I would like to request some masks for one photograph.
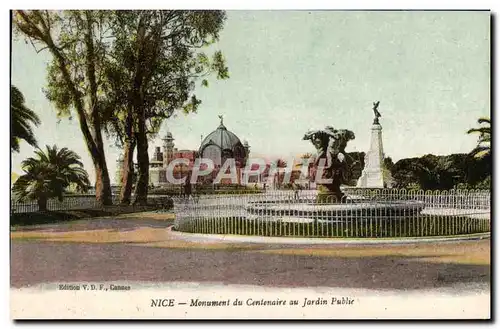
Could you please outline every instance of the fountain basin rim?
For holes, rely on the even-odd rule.
[[[386,238],[334,238],[312,237],[277,237],[251,236],[231,234],[215,234],[193,233],[173,230],[172,226],[167,228],[167,234],[183,240],[201,243],[214,243],[218,242],[225,243],[254,243],[303,245],[308,244],[313,245],[317,244],[346,245],[371,245],[375,244],[384,245],[416,244],[425,243],[441,243],[463,241],[487,239],[491,238],[491,232],[466,234],[450,236],[416,237]]]
[[[293,203],[265,201],[249,202],[246,206],[247,210],[257,210],[300,211],[351,211],[374,210],[385,210],[383,209],[401,210],[406,209],[410,211],[414,211],[419,209],[423,209],[425,205],[424,202],[418,201],[399,201],[377,202],[350,203],[328,204],[300,203]]]

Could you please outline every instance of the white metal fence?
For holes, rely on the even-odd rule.
[[[94,208],[98,206],[98,203],[94,194],[76,194],[74,195],[69,195],[64,197],[62,202],[56,199],[49,199],[47,202],[47,210],[53,211],[68,210],[73,210]],[[28,213],[40,211],[38,205],[36,201],[26,202],[18,202],[14,200],[11,200],[11,213]],[[112,201],[114,205],[118,203],[118,195],[113,195]]]
[[[69,195],[64,197],[62,202],[56,199],[49,199],[47,203],[47,210],[52,211],[70,210],[91,209],[99,207],[99,205],[94,194],[77,194],[73,195]],[[40,211],[36,201],[28,202],[21,202],[11,201],[11,213],[30,213]],[[164,196],[149,195],[148,198],[149,202],[155,203],[153,201],[163,202],[170,197]],[[112,194],[112,204],[115,205],[119,204],[119,194]]]
[[[176,197],[174,201],[176,217],[175,228],[180,231],[198,233],[317,237],[407,237],[440,236],[490,232],[490,191],[411,191],[391,189],[359,189],[351,188],[344,190],[346,196],[342,204],[334,204],[328,200],[318,199],[316,191],[268,191],[262,194],[193,195],[187,198]]]

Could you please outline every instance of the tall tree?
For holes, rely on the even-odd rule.
[[[19,201],[30,200],[37,200],[40,212],[47,210],[47,202],[49,198],[55,197],[62,201],[65,190],[71,185],[75,186],[77,190],[86,191],[89,185],[88,175],[84,168],[79,156],[74,152],[66,148],[59,149],[54,145],[53,147],[47,146],[46,153],[39,149],[35,153],[37,157],[30,157],[22,162],[22,166],[24,173],[16,181],[13,186],[13,193]]]
[[[92,159],[95,170],[96,192],[96,199],[102,204],[111,204],[111,191],[110,180],[104,152],[101,118],[102,103],[104,98],[102,91],[102,85],[104,81],[104,69],[105,57],[110,41],[106,41],[109,36],[108,29],[109,11],[76,10],[68,11],[57,11],[19,10],[13,12],[14,29],[31,42],[37,52],[47,49],[52,55],[52,61],[49,65],[47,71],[48,86],[46,90],[46,96],[55,106],[58,111],[58,116],[71,116],[72,111],[76,113],[85,142]]]
[[[478,118],[478,124],[483,126],[476,128],[472,128],[467,131],[468,134],[477,133],[479,134],[477,146],[472,150],[471,155],[478,158],[489,157],[491,153],[491,122],[490,118]]]
[[[32,146],[36,147],[37,143],[32,126],[37,126],[40,124],[40,120],[36,113],[26,106],[24,96],[17,87],[11,85],[11,141],[10,139],[11,147],[11,151],[20,152],[19,140],[23,140]]]
[[[194,94],[195,82],[199,80],[202,86],[209,86],[205,77],[212,73],[216,73],[218,79],[228,78],[228,72],[221,51],[215,51],[211,59],[202,49],[214,44],[218,40],[225,18],[225,13],[220,11],[186,11],[142,10],[140,11],[117,11],[114,16],[112,28],[115,41],[109,66],[108,79],[111,89],[120,89],[110,93],[115,96],[110,102],[108,120],[114,132],[118,131],[125,149],[121,200],[126,204],[130,199],[132,170],[133,166],[132,159],[133,150],[137,146],[138,180],[136,186],[136,203],[146,203],[149,175],[148,138],[152,137],[158,132],[163,120],[170,118],[177,109],[186,113],[195,112],[201,102]],[[121,115],[111,115],[117,108],[121,109]]]
[[[135,133],[132,102],[129,93],[130,76],[125,67],[132,64],[130,60],[123,60],[130,49],[123,48],[123,36],[119,32],[112,51],[111,61],[108,57],[106,65],[106,88],[107,99],[102,116],[102,120],[105,132],[110,139],[114,139],[117,147],[122,148],[123,152],[123,157],[121,163],[119,182],[121,186],[120,197],[120,204],[129,204],[131,200],[131,195],[133,184],[133,177],[137,176],[134,170],[133,156],[136,145]],[[126,53],[119,53],[124,50]]]

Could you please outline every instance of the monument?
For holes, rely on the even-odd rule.
[[[316,232],[330,229],[338,232],[339,225],[350,224],[352,228],[340,227],[343,232],[353,232],[373,219],[380,221],[372,227],[379,230],[394,221],[402,221],[408,218],[416,218],[425,206],[424,202],[413,200],[369,199],[342,192],[340,186],[348,182],[351,177],[351,169],[345,150],[347,143],[355,138],[354,132],[346,129],[335,129],[330,125],[321,130],[310,130],[303,136],[302,140],[309,140],[317,150],[314,166],[316,170],[317,194],[303,197],[298,196],[293,199],[286,195],[271,197],[244,198],[244,207],[226,207],[215,211],[199,212],[197,207],[191,213],[188,205],[176,214],[175,228],[180,231],[206,233],[207,229],[204,223],[211,220],[217,221],[216,228],[218,233],[223,232],[230,234],[242,234],[240,228],[245,227],[262,227],[263,223],[272,222],[275,234],[282,234],[284,227],[295,227],[301,224],[303,229],[312,230],[316,227]],[[377,104],[374,108],[375,114],[374,124],[379,126]],[[258,233],[261,228],[257,228],[251,234],[257,235],[269,233]],[[221,219],[228,223],[221,226]],[[240,224],[231,226],[232,222]],[[279,227],[280,233],[275,232]]]
[[[348,141],[352,140],[356,137],[352,131],[344,129],[337,130],[330,126],[326,126],[324,130],[309,131],[304,135],[303,140],[310,140],[317,150],[317,155],[314,165],[316,169],[316,175],[320,175],[324,183],[318,183],[318,194],[317,203],[339,203],[346,200],[340,188],[341,184],[345,183],[349,180],[350,170],[347,164],[345,150]],[[318,176],[315,180],[318,182]]]
[[[380,188],[391,187],[392,183],[392,178],[389,171],[384,167],[384,157],[382,135],[382,127],[380,124],[379,119],[381,115],[378,109],[380,102],[378,101],[373,103],[374,118],[371,130],[371,140],[369,149],[365,156],[365,165],[362,174],[357,183],[357,187],[364,188]]]
[[[316,159],[314,165],[316,170],[317,194],[314,200],[308,198],[294,202],[274,200],[249,201],[245,208],[246,212],[245,219],[253,221],[274,221],[296,223],[351,223],[357,220],[360,224],[379,217],[383,214],[385,220],[403,220],[407,218],[413,218],[420,214],[425,205],[422,201],[394,200],[383,200],[360,198],[342,193],[340,186],[350,181],[351,169],[348,163],[345,149],[349,141],[355,139],[354,133],[346,129],[334,129],[330,125],[321,130],[310,130],[304,135],[303,140],[308,140],[313,144],[317,151]],[[374,106],[376,131],[379,132],[380,125],[377,119],[381,116],[377,109],[378,101]],[[381,151],[381,136],[377,133],[380,143],[376,144]],[[383,161],[383,153],[381,152],[378,157]]]

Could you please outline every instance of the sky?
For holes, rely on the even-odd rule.
[[[321,129],[328,125],[353,131],[356,137],[346,148],[347,152],[368,150],[371,126],[373,119],[372,102],[379,101],[385,155],[395,160],[428,154],[443,155],[454,153],[467,153],[474,148],[477,138],[465,132],[475,126],[478,118],[490,115],[490,12],[421,12],[309,11],[230,11],[216,48],[223,52],[229,68],[230,79],[221,81],[212,78],[208,88],[198,88],[195,93],[202,103],[197,114],[180,114],[164,123],[158,138],[150,145],[149,152],[151,157],[155,146],[162,146],[161,137],[171,131],[178,149],[199,149],[201,135],[205,136],[217,128],[221,113],[228,129],[250,144],[252,156],[260,156],[285,158],[302,153],[314,153],[314,146],[301,138],[308,129]],[[36,53],[31,45],[21,38],[12,42],[12,81],[24,94],[27,105],[40,116],[42,123],[35,131],[39,144],[68,147],[80,155],[93,182],[94,178],[93,166],[76,119],[57,119],[54,107],[44,96],[43,89],[46,85],[46,66],[51,57],[47,52]],[[20,162],[33,154],[33,148],[22,141],[21,152],[12,154],[12,171],[22,173]],[[114,180],[119,149],[108,140],[106,154],[110,176]]]

